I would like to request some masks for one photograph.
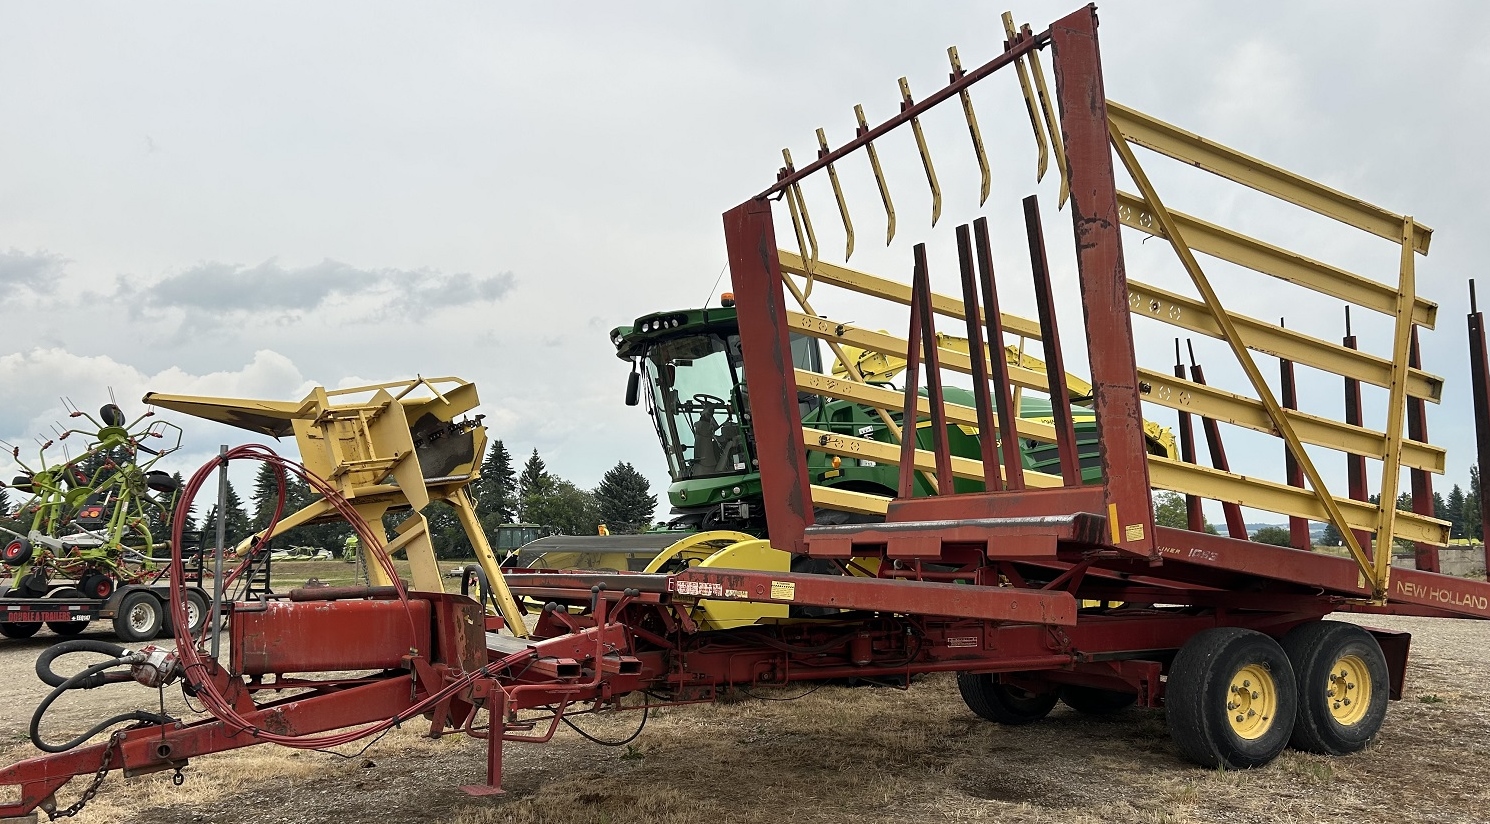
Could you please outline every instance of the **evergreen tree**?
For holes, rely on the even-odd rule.
[[[1326,521],[1320,542],[1321,546],[1337,547],[1343,545],[1343,537],[1334,523]]]
[[[164,502],[170,502],[170,509],[159,514],[160,521],[152,519],[150,528],[157,541],[169,540],[176,509],[180,504],[179,490],[184,488],[185,482],[180,472],[174,472],[172,478],[178,491],[173,497],[161,496]],[[184,548],[201,547],[202,542],[196,515],[196,505],[194,501],[188,506],[183,532]],[[157,526],[162,530],[156,535]]]
[[[1455,483],[1448,496],[1446,504],[1446,512],[1444,518],[1450,522],[1450,532],[1451,538],[1465,538],[1464,506],[1465,502],[1465,494],[1459,485]]]
[[[629,462],[619,462],[605,473],[593,494],[597,507],[597,518],[611,531],[617,533],[633,533],[642,531],[649,525],[657,504],[657,497],[650,493],[650,485],[646,478],[636,471]]]
[[[1471,465],[1469,490],[1466,495],[1462,511],[1465,537],[1475,540],[1483,540],[1481,507],[1480,502],[1480,475],[1477,465]]]
[[[12,512],[12,504],[9,497],[8,491],[5,487],[0,487],[0,518],[8,518]]]
[[[442,501],[434,501],[429,504],[423,512],[427,522],[429,536],[437,558],[444,560],[473,557],[474,551],[468,537],[461,525],[455,509]]]
[[[495,440],[492,445],[482,466],[480,478],[470,486],[471,495],[476,512],[490,540],[495,541],[496,525],[511,522],[516,516],[519,502],[516,477],[512,467],[511,456],[501,440]]]
[[[252,531],[257,532],[267,528],[278,501],[279,474],[275,467],[268,463],[261,463],[255,479],[252,500],[253,512],[251,522]],[[281,517],[287,516],[296,510],[292,505],[292,498],[288,475],[286,475],[286,498]]]
[[[353,533],[351,526],[343,521],[337,520],[331,522],[297,527],[274,541],[275,545],[311,547],[318,550],[327,550],[336,558],[340,558],[344,552],[346,538]],[[288,483],[284,516],[296,512],[321,498],[308,483],[290,475]],[[270,505],[272,513],[273,502],[271,497]]]
[[[525,463],[518,482],[519,502],[519,516],[524,523],[539,523],[529,512],[529,501],[540,497],[548,492],[554,481],[535,447],[530,457]]]
[[[251,534],[250,520],[243,507],[243,503],[232,484],[229,480],[226,487],[226,515],[225,522],[226,545],[230,546]],[[215,502],[203,524],[205,545],[215,546],[217,531],[218,507]]]

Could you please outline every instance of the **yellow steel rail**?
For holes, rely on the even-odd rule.
[[[1328,521],[1331,515],[1315,492],[1280,483],[1151,455],[1148,460],[1150,481],[1155,487],[1319,521]],[[1449,540],[1447,522],[1399,510],[1393,528],[1393,537],[1445,546]],[[1334,502],[1350,529],[1375,530],[1378,526],[1378,506],[1367,502],[1335,498]]]
[[[1182,296],[1129,278],[1129,301],[1132,314],[1147,317],[1206,336],[1226,340],[1225,325],[1238,332],[1238,339],[1245,348],[1272,355],[1381,387],[1391,387],[1394,361],[1253,318],[1212,308],[1207,303]],[[1406,388],[1407,394],[1437,403],[1441,398],[1443,378],[1418,369],[1408,369]]]
[[[808,449],[842,457],[868,459],[880,463],[900,465],[900,446],[880,441],[835,433],[803,426],[804,444]],[[956,477],[982,482],[985,478],[981,460],[952,456],[952,474]],[[1059,487],[1063,485],[1061,477],[1025,469],[1024,474],[1027,485],[1039,488]],[[935,454],[929,450],[915,449],[915,465],[918,470],[935,472]]]
[[[889,497],[812,484],[810,490],[814,504],[829,509],[871,515],[885,515],[888,509]]]
[[[866,330],[826,318],[787,311],[786,315],[790,326],[796,332],[827,341],[846,344],[862,349],[889,354],[904,355],[908,345],[906,339],[882,332]],[[1048,377],[1043,373],[1012,365],[1008,367],[1012,385],[1049,392]],[[972,374],[968,353],[937,347],[942,367],[965,374]]]
[[[1386,314],[1395,316],[1397,290],[1393,287],[1171,209],[1170,215],[1193,250]],[[1157,237],[1163,237],[1163,232],[1143,197],[1119,191],[1119,219],[1124,225]],[[1436,323],[1437,303],[1416,296],[1413,311],[1413,322],[1431,330]]]
[[[1186,163],[1203,169],[1392,241],[1401,242],[1402,216],[1182,129],[1108,99],[1106,103],[1109,118],[1114,128],[1132,142]],[[1427,254],[1432,229],[1415,223],[1410,246],[1419,253]]]
[[[911,289],[909,285],[822,261],[814,263],[813,275],[816,282],[831,284],[859,294],[878,298],[906,306],[910,305]],[[1040,330],[1038,321],[1004,312],[1000,315],[1005,332],[1036,340],[1040,340]],[[937,314],[965,321],[965,312],[961,298],[932,293],[933,311]],[[786,250],[778,250],[780,265],[784,272],[805,277],[806,271],[801,256]],[[904,350],[897,354],[904,355]]]
[[[894,402],[903,402],[902,391],[842,380],[829,376],[796,368],[795,373],[798,390],[826,397],[858,403],[873,407],[894,407]],[[1025,418],[1017,418],[1016,430],[1020,436],[1048,443],[1056,442],[1056,433],[1052,425]],[[978,425],[976,410],[972,407],[943,401],[947,419],[951,423],[974,427]],[[920,397],[917,402],[918,412],[930,415],[930,406],[928,398]]]
[[[1276,428],[1263,403],[1217,387],[1197,383],[1152,370],[1139,368],[1139,380],[1150,387],[1144,394],[1143,400],[1180,411],[1192,413],[1257,431],[1273,434]],[[1303,442],[1379,460],[1384,459],[1390,450],[1387,436],[1381,432],[1286,408],[1283,412]],[[1446,452],[1442,447],[1404,439],[1401,443],[1401,463],[1405,466],[1441,474],[1445,471]]]

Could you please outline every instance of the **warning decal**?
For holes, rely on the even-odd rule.
[[[773,581],[771,583],[770,597],[774,600],[794,600],[795,596],[795,582]]]

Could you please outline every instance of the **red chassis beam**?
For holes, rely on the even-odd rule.
[[[1076,624],[1076,603],[1070,593],[990,586],[977,586],[909,580],[792,573],[777,573],[748,570],[695,568],[670,577],[669,589],[676,594],[719,599],[917,615],[973,618],[991,621],[1063,626]]]
[[[263,741],[249,732],[241,732],[216,719],[182,726],[152,726],[119,732],[117,741],[78,748],[69,752],[38,757],[0,769],[0,787],[20,787],[20,799],[14,803],[0,805],[0,817],[26,815],[41,805],[46,810],[53,802],[54,793],[75,776],[91,774],[100,768],[105,752],[112,750],[109,768],[126,770],[126,774],[135,775],[178,768],[190,757],[255,745]],[[390,718],[411,706],[419,696],[412,695],[408,677],[396,677],[339,691],[291,701],[246,714],[247,719],[261,729],[289,735],[304,735],[363,725]]]

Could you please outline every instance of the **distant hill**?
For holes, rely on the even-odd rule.
[[[1289,529],[1289,525],[1286,521],[1281,523],[1271,523],[1249,522],[1245,524],[1249,535],[1253,534],[1259,529],[1270,526],[1285,529]],[[1312,539],[1318,540],[1323,535],[1326,525],[1320,522],[1309,522],[1309,531]]]

